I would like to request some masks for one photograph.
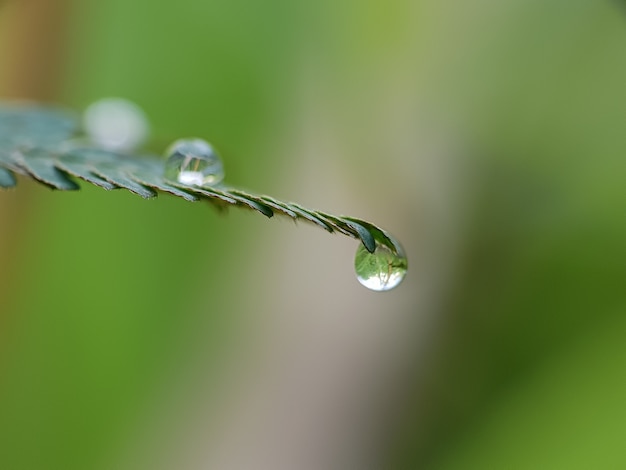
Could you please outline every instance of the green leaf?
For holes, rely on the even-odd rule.
[[[19,166],[35,179],[55,189],[64,190],[75,190],[79,189],[79,185],[69,178],[69,176],[56,166],[56,162],[50,158],[50,153],[45,149],[37,147],[38,148],[32,148],[16,154],[15,161]]]
[[[5,168],[0,167],[0,187],[3,188],[10,188],[15,186],[16,185],[16,181],[14,176],[12,172],[9,170]]]
[[[74,115],[66,111],[34,104],[24,103],[3,104],[0,110],[0,147],[5,148],[27,148],[39,145],[44,146],[57,144],[71,138],[78,130],[77,120]]]
[[[76,178],[109,190],[123,188],[144,198],[153,198],[161,191],[193,202],[204,199],[219,209],[231,206],[242,207],[259,212],[267,217],[272,217],[276,214],[311,223],[331,233],[337,232],[360,240],[370,253],[374,252],[377,243],[387,246],[396,254],[401,253],[401,246],[387,232],[370,223],[357,218],[338,216],[305,208],[296,203],[283,202],[269,196],[256,194],[221,184],[201,187],[165,180],[164,175],[164,159],[154,155],[128,155],[101,148],[91,143],[73,139],[77,135],[78,126],[75,117],[66,111],[34,105],[14,104],[0,107],[0,188],[14,187],[16,183],[14,173],[20,173],[56,190],[79,190]]]
[[[338,227],[345,228],[344,234],[346,231],[353,234],[356,233],[361,240],[366,249],[371,253],[375,252],[376,242],[374,235],[363,225],[350,218],[344,218],[342,219],[331,215],[325,214],[326,217],[334,221]]]
[[[375,244],[378,243],[385,245],[394,253],[402,257],[405,255],[402,247],[398,241],[390,234],[382,229],[374,225],[369,222],[351,217],[342,217],[346,222],[350,222],[362,227],[365,231],[371,235],[375,241]],[[372,252],[375,250],[369,248],[365,241],[363,242],[368,251]]]

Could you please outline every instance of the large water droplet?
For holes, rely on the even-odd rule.
[[[208,186],[216,184],[222,181],[224,177],[223,165],[220,157],[209,143],[201,139],[180,139],[172,144],[166,152],[167,158],[164,175],[165,178],[171,181],[187,185],[200,186]]]
[[[149,126],[147,118],[143,110],[130,101],[119,98],[106,98],[95,102],[87,108],[84,114],[84,125],[86,133],[93,142],[108,150],[119,151],[132,151],[145,141],[149,132]]]
[[[355,269],[357,278],[360,283],[367,288],[376,291],[386,291],[395,288],[404,279],[407,269],[407,259],[399,243],[393,240],[397,253],[386,245],[379,242],[376,243],[375,251],[371,253],[360,243],[355,256]]]

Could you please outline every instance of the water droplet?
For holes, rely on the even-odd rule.
[[[106,98],[95,102],[88,107],[84,114],[84,125],[86,133],[93,142],[108,150],[117,151],[131,151],[141,145],[146,139],[149,133],[149,126],[147,118],[142,109],[135,104],[127,100],[119,98]]]
[[[355,256],[355,268],[357,279],[362,285],[371,290],[378,291],[386,291],[395,288],[404,279],[407,269],[407,259],[400,245],[396,240],[392,241],[396,248],[397,254],[386,245],[379,242],[376,243],[375,251],[371,253],[360,243]]]
[[[168,158],[165,165],[165,178],[171,181],[187,185],[202,186],[208,186],[216,184],[222,181],[224,177],[224,172],[222,162],[220,157],[209,143],[201,139],[180,139],[172,144],[166,152]]]

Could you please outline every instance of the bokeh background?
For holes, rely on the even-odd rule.
[[[0,3],[0,95],[56,103],[79,110],[101,97],[120,96],[140,104],[151,120],[152,138],[147,148],[159,153],[171,140],[186,136],[206,137],[222,151],[228,183],[333,212],[363,217],[387,228],[402,241],[409,256],[409,273],[399,289],[381,294],[364,290],[352,275],[355,241],[236,210],[224,216],[206,207],[165,196],[148,202],[123,191],[108,192],[84,185],[80,193],[56,193],[21,178],[17,190],[0,193],[0,469],[277,469],[281,470],[412,469],[626,469],[626,41],[626,4],[617,0],[490,1],[378,0],[321,0],[314,2],[231,0],[157,2],[146,0],[6,0]]]

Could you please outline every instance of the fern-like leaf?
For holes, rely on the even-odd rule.
[[[100,148],[92,143],[75,139],[80,131],[77,118],[71,113],[62,110],[27,104],[0,105],[0,188],[10,188],[16,185],[15,173],[31,177],[48,187],[59,190],[79,190],[75,177],[108,190],[123,188],[144,198],[153,198],[161,191],[191,201],[206,200],[220,208],[231,206],[242,207],[256,211],[268,217],[278,214],[296,220],[303,220],[318,226],[331,233],[336,232],[360,240],[369,252],[374,252],[377,243],[385,245],[397,254],[396,242],[385,231],[370,223],[353,217],[337,216],[319,211],[307,209],[296,203],[283,202],[269,196],[258,195],[222,184],[199,187],[166,180],[163,176],[164,160],[156,156],[144,154],[131,155]]]

